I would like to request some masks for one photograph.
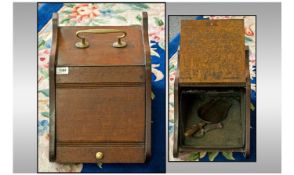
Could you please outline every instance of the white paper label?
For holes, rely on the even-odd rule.
[[[57,67],[56,70],[56,74],[68,74],[69,72],[69,68],[67,67]]]

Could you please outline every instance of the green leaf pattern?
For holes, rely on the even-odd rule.
[[[198,152],[193,152],[195,153],[191,153],[188,157],[188,160],[192,161],[196,161],[199,160],[200,156],[200,153]]]
[[[219,152],[208,152],[208,155],[209,161],[214,161],[214,159],[218,156]]]
[[[222,152],[222,154],[226,159],[231,160],[235,160],[235,158],[233,156],[233,152]]]

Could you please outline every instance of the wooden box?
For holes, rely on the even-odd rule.
[[[173,153],[176,158],[180,152],[215,151],[225,151],[242,152],[249,157],[250,138],[250,82],[248,60],[248,49],[245,48],[244,41],[244,20],[231,19],[233,20],[181,20],[181,38],[177,72],[175,82],[175,89],[174,93],[175,103],[175,125]]]
[[[57,14],[54,15],[53,22],[53,36],[51,53],[50,58],[50,149],[49,153],[50,161],[55,161],[61,163],[144,163],[151,154],[151,81],[150,50],[148,36],[148,23],[147,14],[145,11],[142,18],[143,25],[123,26],[82,26],[78,27],[74,26],[58,26]]]

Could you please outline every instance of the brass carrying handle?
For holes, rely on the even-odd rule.
[[[81,34],[87,33],[96,34],[100,34],[117,33],[122,33],[122,35],[120,36],[118,36],[118,41],[113,43],[113,47],[118,48],[122,48],[127,46],[127,43],[123,41],[122,42],[122,38],[126,37],[128,33],[122,30],[112,29],[89,29],[87,30],[80,30],[76,32],[77,39],[78,38],[82,40],[74,44],[78,48],[85,48],[89,47],[89,43],[87,42],[85,37],[80,35]]]

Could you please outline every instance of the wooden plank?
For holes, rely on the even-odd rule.
[[[143,37],[145,57],[145,61],[146,65],[145,70],[146,75],[145,88],[146,89],[145,96],[145,114],[146,118],[145,131],[145,154],[147,158],[147,159],[151,157],[151,102],[151,59],[149,42],[148,27],[148,17],[147,12],[143,12],[142,14],[143,18],[142,23],[143,21],[143,27],[142,25],[143,32],[142,30]]]
[[[206,84],[210,85],[217,84],[240,84],[246,82],[245,69],[245,63],[244,65],[245,57],[244,34],[243,20],[235,19],[230,20],[181,20],[181,40],[180,44],[181,52],[181,58],[179,67],[181,74],[178,82],[182,85],[191,84]]]
[[[57,142],[144,142],[145,138],[145,87],[143,85],[136,87],[104,87],[88,88],[86,87],[82,88],[78,87],[56,88],[56,124],[57,137],[56,135]]]
[[[58,31],[57,33],[58,27],[58,14],[54,12],[53,16],[52,23],[53,30],[52,28],[52,46],[50,55],[49,70],[49,92],[50,90],[49,97],[50,95],[49,102],[49,106],[50,110],[49,111],[50,115],[49,122],[49,140],[50,138],[49,147],[49,160],[54,162],[56,154],[55,143],[55,132],[56,134],[55,127],[56,126],[55,119],[55,85],[56,79],[55,75],[56,57],[56,52],[58,45],[57,46],[58,40]]]
[[[56,83],[110,83],[126,83],[139,82],[144,83],[145,81],[145,66],[125,66],[121,67],[113,66],[111,67],[67,67],[68,69],[68,74],[60,74],[56,75]]]

